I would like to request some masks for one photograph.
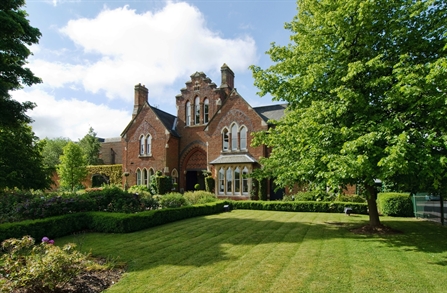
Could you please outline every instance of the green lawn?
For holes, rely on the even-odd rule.
[[[76,242],[82,251],[91,251],[95,255],[116,258],[127,263],[127,271],[120,282],[109,288],[108,292],[294,292],[447,292],[447,229],[437,224],[413,219],[381,217],[383,223],[404,233],[394,235],[360,235],[350,232],[350,228],[366,224],[368,216],[320,213],[301,213],[245,210],[235,210],[228,213],[190,219],[128,234],[86,234],[80,237],[68,237],[57,239],[57,243]]]

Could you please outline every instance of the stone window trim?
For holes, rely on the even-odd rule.
[[[234,196],[247,197],[250,195],[251,187],[251,180],[248,176],[252,171],[252,166],[244,164],[238,164],[234,165],[233,164],[229,165],[222,165],[217,168],[217,181],[218,185],[216,190],[217,196]]]
[[[185,105],[185,126],[191,126],[191,105],[190,101],[187,101]]]
[[[236,122],[231,123],[229,128],[225,127],[221,130],[222,138],[222,147],[221,152],[224,153],[233,152],[231,153],[243,152],[247,152],[248,148],[247,149],[248,137],[248,128],[244,125],[239,126]]]

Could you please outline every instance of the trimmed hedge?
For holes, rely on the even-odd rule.
[[[220,213],[224,211],[224,205],[229,203],[224,200],[219,202],[192,206],[188,206],[172,209],[155,210],[131,214],[120,213],[90,212],[80,213],[35,220],[29,220],[20,222],[0,224],[0,242],[6,239],[13,238],[20,238],[25,235],[29,235],[35,239],[40,239],[45,236],[52,238],[62,237],[83,230],[92,230],[97,232],[112,233],[128,233],[176,221],[193,217]]]
[[[191,206],[186,206],[178,208],[153,210],[131,214],[125,213],[93,212],[89,212],[70,214],[42,219],[24,221],[20,222],[0,224],[0,242],[6,239],[13,238],[20,238],[25,235],[29,235],[35,239],[40,239],[44,236],[55,238],[65,236],[83,230],[90,230],[98,232],[111,233],[128,233],[168,223],[193,217],[220,213],[224,211],[224,205],[230,205],[232,209],[270,210],[275,211],[302,212],[320,212],[343,213],[346,207],[350,207],[355,214],[367,214],[367,205],[363,203],[329,202],[305,202],[295,201],[291,202],[271,201],[251,201],[221,201]]]
[[[367,209],[367,203],[329,202],[301,201],[284,202],[280,201],[251,201],[235,201],[231,202],[233,209],[240,209],[263,210],[285,211],[296,212],[322,212],[339,213],[343,213],[345,208],[348,207],[352,208],[352,213],[359,214],[368,214]]]
[[[413,203],[412,202],[411,197],[409,193],[378,193],[378,203],[379,211],[383,214],[388,216],[403,217],[414,217]]]
[[[75,232],[87,229],[91,218],[87,213],[78,213],[74,214],[67,214],[67,215],[51,217],[43,219],[32,220],[28,220],[20,222],[6,223],[0,224],[0,242],[10,238],[21,238],[26,235],[28,235],[35,239],[40,239],[45,236],[52,238],[65,236]]]

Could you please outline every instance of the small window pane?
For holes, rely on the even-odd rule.
[[[238,135],[237,126],[234,124],[231,129],[231,140],[232,150],[237,150],[238,146]]]
[[[241,150],[246,150],[247,148],[247,130],[244,126],[241,130],[240,135],[240,146]]]
[[[226,192],[231,194],[232,192],[233,181],[232,170],[231,168],[228,168],[226,172],[226,181],[227,185]]]

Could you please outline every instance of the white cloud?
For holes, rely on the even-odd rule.
[[[79,84],[86,90],[93,93],[104,91],[106,96],[111,99],[117,98],[132,101],[133,97],[132,92],[134,85],[140,82],[148,87],[152,95],[163,96],[164,89],[179,79],[199,71],[217,73],[224,62],[235,71],[244,72],[250,64],[254,64],[256,60],[256,44],[250,36],[243,36],[233,39],[227,39],[208,29],[203,15],[198,9],[184,2],[174,3],[167,1],[165,7],[158,11],[138,14],[127,6],[111,10],[106,8],[93,19],[82,18],[70,21],[60,31],[74,42],[85,54],[77,64],[63,63],[54,63],[42,60],[33,60],[30,64],[31,69],[44,80],[45,85],[52,87],[61,87],[67,84]],[[93,62],[86,59],[93,54],[100,58]]]
[[[22,90],[13,92],[13,98],[19,101],[34,101],[38,106],[27,114],[35,121],[32,124],[33,130],[39,138],[67,137],[74,141],[76,141],[86,135],[90,127],[93,127],[98,137],[116,137],[122,132],[129,121],[131,117],[131,113],[126,111],[112,109],[103,104],[97,105],[90,102],[73,99],[66,99],[58,100],[53,96],[39,89],[35,89],[31,91],[26,91]]]

